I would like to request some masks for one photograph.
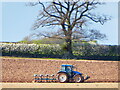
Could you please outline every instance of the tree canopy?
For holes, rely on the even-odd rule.
[[[86,29],[87,26],[89,22],[93,22],[102,24],[102,25],[111,18],[105,15],[98,15],[92,10],[96,9],[98,5],[100,5],[104,4],[96,0],[61,0],[63,1],[58,0],[54,0],[50,2],[43,2],[39,1],[34,3],[29,3],[33,6],[37,5],[41,5],[42,9],[42,10],[39,11],[39,14],[36,21],[35,22],[33,26],[33,30],[34,28],[35,30],[41,27],[52,26],[52,27],[57,26],[58,26],[61,28],[55,31],[57,32],[50,34],[52,33],[41,33],[43,32],[37,33],[40,35],[51,38],[55,38],[64,39],[66,43],[66,49],[68,56],[72,56],[72,40],[80,41],[84,40],[85,41],[89,41],[101,39],[105,38],[107,36],[104,34],[100,33],[100,31],[93,29]]]

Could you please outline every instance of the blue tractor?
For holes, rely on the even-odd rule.
[[[87,80],[89,77],[90,79],[90,77],[86,75],[85,79],[84,77],[83,74],[77,71],[73,71],[74,68],[76,68],[72,65],[61,65],[61,70],[57,73],[58,75],[58,81],[63,83],[66,82],[72,82],[70,81],[78,83],[80,82],[84,82],[84,80]]]
[[[85,75],[77,71],[73,71],[74,68],[77,68],[72,65],[61,65],[61,68],[59,72],[58,70],[57,77],[56,79],[56,75],[50,75],[50,77],[47,73],[47,75],[43,75],[39,74],[41,75],[34,74],[34,82],[57,82],[58,81],[62,83],[69,82],[75,82],[76,83],[83,82],[89,78],[90,78],[90,77],[86,75],[85,79],[84,76]]]

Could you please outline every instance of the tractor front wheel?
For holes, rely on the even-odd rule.
[[[75,77],[73,78],[76,84],[77,83],[84,82],[84,77],[81,75],[75,75],[77,76],[73,76]]]
[[[68,75],[65,73],[58,73],[58,78],[59,82],[62,82],[63,83],[68,81]]]

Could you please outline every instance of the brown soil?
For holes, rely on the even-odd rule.
[[[53,74],[57,75],[56,74],[60,69],[61,64],[71,64],[77,67],[77,71],[81,72],[90,76],[90,80],[89,78],[86,82],[118,82],[118,61],[104,61],[86,60],[84,61],[83,59],[82,61],[80,60],[49,60],[31,59],[21,59],[7,58],[3,58],[2,61],[2,82],[32,82],[33,80],[33,75],[36,74]]]

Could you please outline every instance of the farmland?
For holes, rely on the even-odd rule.
[[[118,62],[120,61],[106,61],[88,60],[60,60],[50,59],[50,60],[45,59],[41,59],[31,58],[33,59],[27,58],[4,58],[3,56],[2,61],[2,82],[19,82],[26,83],[24,82],[31,83],[33,80],[33,75],[36,74],[55,74],[59,71],[61,63],[62,64],[71,64],[77,67],[77,71],[84,73],[90,76],[91,78],[86,81],[86,83],[93,82],[118,82]]]

